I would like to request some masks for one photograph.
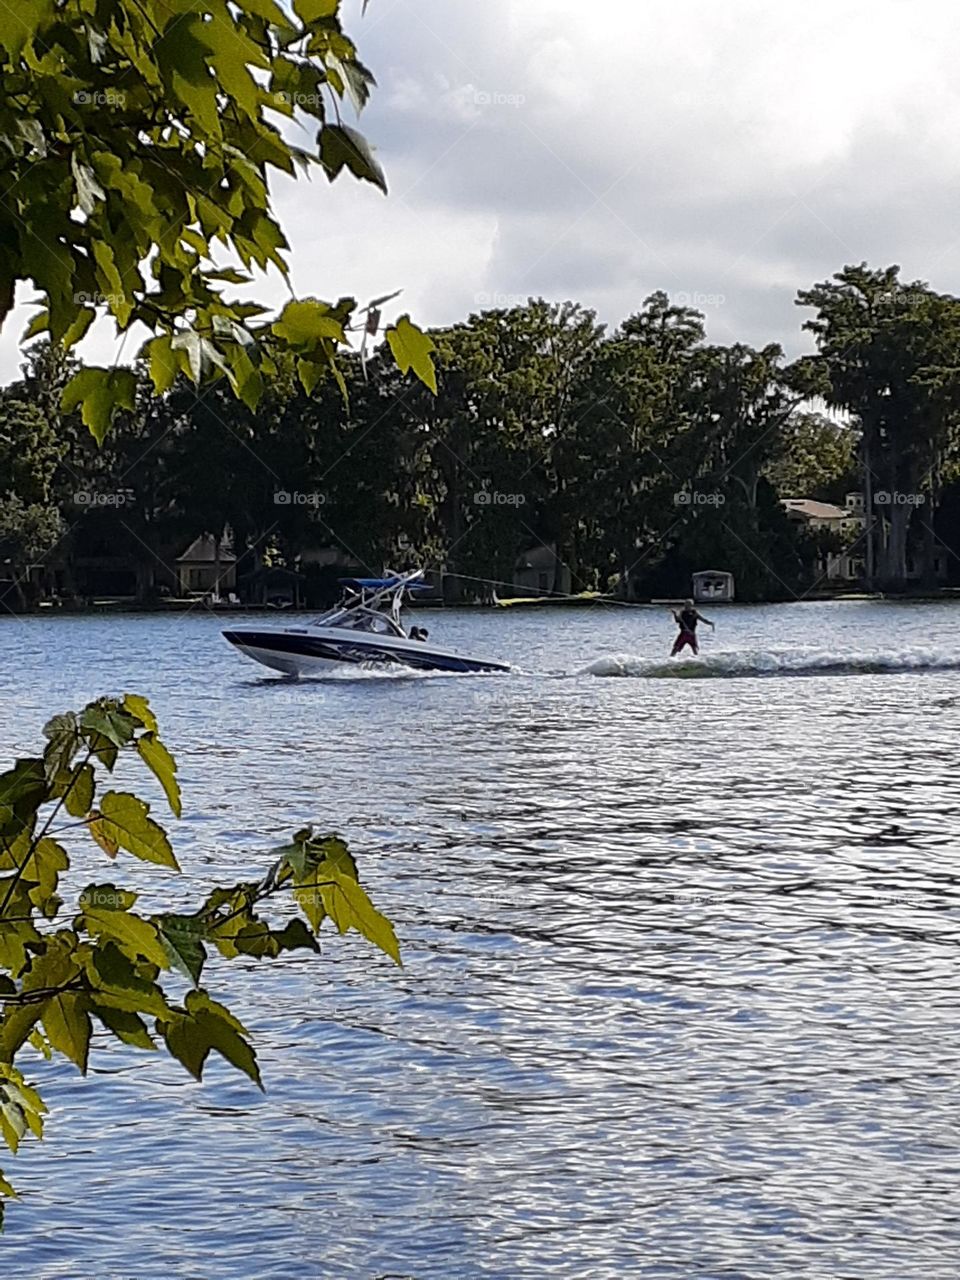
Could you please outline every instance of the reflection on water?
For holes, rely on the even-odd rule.
[[[227,966],[210,980],[255,1032],[268,1093],[215,1063],[201,1089],[171,1063],[104,1044],[87,1081],[56,1062],[31,1068],[53,1107],[47,1141],[6,1162],[24,1191],[0,1248],[4,1274],[20,1277],[432,1277],[861,1278],[955,1280],[960,1243],[956,1162],[958,871],[958,672],[932,668],[960,660],[951,606],[839,605],[720,610],[703,654],[752,653],[900,654],[899,670],[794,679],[597,679],[581,672],[599,660],[659,664],[673,632],[662,612],[592,610],[436,616],[427,623],[438,638],[515,662],[521,673],[504,677],[366,678],[296,684],[266,679],[222,645],[215,618],[40,619],[0,628],[0,740],[6,757],[33,744],[43,716],[106,690],[150,691],[182,766],[187,816],[174,833],[186,876],[158,888],[157,873],[128,865],[125,880],[150,886],[147,901],[194,900],[214,880],[247,874],[278,834],[313,819],[350,837],[374,896],[396,920],[406,956],[402,972],[354,941],[331,939],[322,958]]]

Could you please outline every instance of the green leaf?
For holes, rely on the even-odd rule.
[[[78,311],[77,315],[64,334],[62,340],[64,347],[68,348],[81,341],[96,318],[96,310],[91,307],[86,307]]]
[[[247,407],[252,411],[256,410],[263,388],[263,381],[259,370],[255,367],[246,350],[238,344],[229,352],[230,379],[236,393]]]
[[[361,934],[400,965],[401,961],[398,941],[392,925],[373,905],[365,891],[354,879],[325,864],[321,864],[316,875],[333,881],[332,885],[321,889],[326,909],[341,934],[352,928]]]
[[[124,909],[112,909],[105,907],[85,905],[77,926],[100,938],[114,941],[118,947],[132,958],[142,957],[163,970],[170,967],[167,951],[155,925],[139,916]]]
[[[294,11],[304,24],[308,25],[321,19],[336,16],[339,8],[340,0],[294,0]]]
[[[50,998],[42,1005],[41,1021],[47,1037],[53,1049],[62,1053],[85,1073],[87,1068],[91,1027],[86,994],[71,992],[63,992]]]
[[[81,909],[85,911],[91,908],[128,911],[134,906],[138,897],[137,893],[117,887],[111,883],[94,883],[86,886],[78,896],[78,903]]]
[[[41,159],[45,159],[47,155],[46,143],[42,127],[37,120],[31,117],[21,117],[16,121],[18,131],[32,149],[38,153]]]
[[[28,1130],[38,1137],[43,1137],[43,1116],[48,1110],[37,1092],[25,1083],[23,1076],[12,1064],[0,1063],[0,1134],[15,1154],[21,1140]],[[7,1182],[0,1189],[4,1194],[12,1194]]]
[[[77,193],[77,201],[83,213],[89,215],[95,212],[98,201],[105,200],[105,192],[99,183],[93,170],[87,165],[81,162],[75,152],[71,157],[71,166]]]
[[[52,741],[58,740],[65,737],[75,738],[77,733],[78,720],[76,715],[73,711],[54,716],[44,725],[43,732],[45,737]]]
[[[301,358],[297,362],[297,375],[307,396],[311,396],[316,385],[327,370],[324,366]]]
[[[131,1011],[118,1009],[106,1004],[91,1001],[90,1011],[108,1030],[124,1043],[148,1050],[155,1050],[156,1046],[145,1024],[139,1015]]]
[[[223,268],[204,272],[202,277],[206,280],[213,280],[236,284],[249,284],[253,280],[249,274],[242,273],[235,268]],[[225,317],[213,316],[214,329],[216,328],[218,320],[224,321]]]
[[[161,37],[154,46],[154,51],[161,74],[172,97],[186,106],[205,132],[213,138],[219,138],[221,134],[216,92],[217,86],[207,64],[208,57],[214,52],[205,29],[207,25],[199,15],[186,17],[180,12],[171,17]]]
[[[170,345],[172,351],[183,352],[180,362],[180,367],[195,383],[199,383],[202,375],[203,365],[203,354],[201,336],[191,328],[179,331],[172,339]]]
[[[135,733],[140,726],[138,719],[124,711],[119,704],[111,700],[104,700],[97,703],[91,703],[83,711],[79,722],[81,730],[98,734],[107,739],[116,747],[123,748],[133,739]]]
[[[106,838],[140,859],[179,871],[179,867],[166,834],[160,826],[148,816],[149,806],[132,794],[110,791],[102,797],[96,817],[99,823],[99,829]]]
[[[30,822],[37,809],[47,798],[49,788],[43,759],[26,758],[17,761],[13,769],[0,774],[0,832],[15,833],[24,829]]]
[[[54,0],[20,0],[16,5],[0,4],[0,44],[9,52],[11,63],[16,63],[24,49],[33,41],[38,30],[45,26],[54,13]]]
[[[22,974],[31,963],[28,949],[41,945],[42,939],[32,920],[35,905],[31,898],[31,888],[21,881],[13,886],[11,877],[1,881],[3,896],[10,892],[10,899],[4,909],[4,916],[0,918],[0,965],[10,973]],[[0,1023],[0,1028],[4,1028],[16,1011],[8,1008],[5,1022]]]
[[[49,312],[45,307],[33,317],[24,333],[22,341],[24,344],[34,338],[46,332],[49,327]]]
[[[73,954],[78,941],[76,935],[68,931],[61,931],[42,940],[31,941],[32,954],[29,965],[23,973],[21,987],[23,993],[40,992],[69,985],[76,979],[80,970]],[[7,1007],[0,1023],[0,1061],[12,1061],[20,1048],[30,1036],[35,1024],[47,1009],[50,1001],[39,998],[34,1002],[18,1006]],[[58,1047],[50,1036],[52,1047]]]
[[[48,1061],[52,1056],[52,1051],[48,1041],[40,1029],[35,1027],[27,1039],[28,1043]]]
[[[141,975],[135,962],[121,951],[112,940],[95,949],[86,963],[87,974],[95,989],[92,998],[97,1004],[160,1017],[168,1016],[170,1008],[159,986]]]
[[[127,296],[123,278],[117,266],[112,248],[103,241],[95,241],[92,247],[97,267],[97,281],[104,286],[103,296],[111,313],[115,316],[121,328],[125,327],[132,313],[133,307]]]
[[[315,932],[319,930],[327,914],[324,892],[324,883],[311,872],[309,876],[293,888],[293,895],[310,924]]]
[[[125,711],[138,718],[147,730],[153,733],[158,733],[158,723],[154,714],[150,707],[148,699],[142,696],[128,693],[124,695],[122,704]]]
[[[273,0],[245,0],[244,7],[251,13],[263,18],[271,24],[289,29],[291,25],[289,17]]]
[[[172,1055],[178,1059],[197,1080],[202,1079],[204,1065],[210,1052],[215,1050],[234,1066],[243,1072],[262,1089],[262,1084],[255,1053],[245,1038],[247,1033],[242,1025],[225,1007],[214,1001],[202,989],[187,993],[183,1011],[175,1011],[172,1018],[158,1022],[157,1029],[163,1036]]]
[[[143,760],[161,783],[171,809],[177,818],[181,818],[181,800],[179,786],[175,775],[177,768],[176,762],[160,739],[152,731],[141,736],[137,741],[137,750]]]
[[[179,361],[173,353],[171,334],[164,334],[148,342],[145,349],[149,354],[149,370],[155,393],[159,396],[165,394],[173,384],[179,371]]]
[[[436,395],[437,391],[436,371],[430,354],[436,349],[434,341],[410,321],[409,316],[402,316],[394,327],[389,328],[386,333],[386,338],[401,373],[405,374],[412,369],[415,375]]]
[[[358,115],[362,112],[369,99],[371,86],[375,86],[376,82],[371,72],[355,59],[342,60],[332,53],[326,53],[325,60],[327,67],[338,72],[345,89],[349,96]]]
[[[51,896],[55,894],[61,873],[69,867],[69,859],[65,850],[58,842],[48,837],[40,839],[34,845],[29,835],[25,834],[11,846],[9,859],[11,865],[22,865],[21,883],[27,886],[31,903],[42,908]],[[8,860],[0,854],[0,866]]]
[[[222,88],[252,120],[259,120],[259,93],[257,84],[247,68],[249,64],[264,69],[269,68],[270,63],[259,47],[242,32],[225,14],[211,23],[204,24],[203,35],[205,40],[214,47],[210,60]]]
[[[331,314],[330,306],[315,299],[294,300],[286,304],[277,320],[272,325],[273,333],[293,347],[312,349],[323,339],[331,339],[344,344],[346,337],[342,322]]]
[[[301,919],[297,917],[290,921],[283,930],[275,931],[272,935],[278,945],[279,951],[302,949],[308,949],[318,954],[320,953],[320,948],[314,936]]]
[[[75,768],[64,794],[64,805],[70,815],[74,817],[84,817],[88,814],[93,803],[95,788],[94,771],[89,762]]]
[[[86,821],[87,829],[94,840],[110,858],[115,858],[120,848],[119,844],[108,830],[106,824],[100,815],[95,810]]]
[[[44,753],[45,766],[48,779],[52,780],[62,772],[70,772],[74,755],[81,742],[77,718],[72,712],[67,714],[53,717],[44,727],[44,734],[49,741]]]
[[[340,836],[330,834],[308,838],[306,846],[308,857],[314,866],[324,865],[324,869],[335,868],[340,874],[348,876],[354,880],[359,879],[357,864],[346,843]]]
[[[365,138],[356,130],[344,125],[328,124],[320,130],[320,148],[321,160],[329,180],[333,181],[346,166],[359,179],[371,182],[387,194],[387,185],[384,173]]]
[[[206,935],[206,926],[202,916],[164,915],[156,919],[161,939],[164,943],[169,961],[197,986],[207,956],[202,942]]]
[[[62,392],[61,407],[66,414],[81,406],[82,421],[89,429],[99,444],[102,444],[116,408],[134,409],[137,376],[130,369],[116,369],[110,370],[86,366],[72,377]]]

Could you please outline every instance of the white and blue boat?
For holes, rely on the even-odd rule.
[[[512,668],[507,664],[442,649],[429,643],[426,628],[403,626],[402,604],[409,593],[425,589],[422,570],[376,579],[341,579],[344,595],[340,602],[310,624],[283,628],[233,628],[223,632],[224,637],[244,655],[287,676],[320,675],[344,666],[391,665],[426,671],[457,673],[507,672]]]

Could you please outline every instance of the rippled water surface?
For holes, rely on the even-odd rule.
[[[635,1277],[687,1280],[955,1280],[960,1271],[958,932],[960,605],[843,604],[717,608],[701,661],[664,665],[673,630],[663,611],[602,609],[438,614],[426,619],[436,640],[518,664],[514,675],[463,677],[374,675],[289,684],[231,653],[211,616],[6,619],[0,625],[0,739],[4,760],[36,746],[44,717],[104,692],[148,692],[181,765],[186,815],[171,827],[185,875],[177,881],[128,861],[110,873],[144,889],[143,905],[195,900],[211,884],[253,873],[278,837],[311,820],[349,837],[372,895],[397,923],[406,966],[400,971],[353,939],[330,939],[323,956],[213,969],[209,985],[249,1024],[261,1056],[266,1095],[215,1059],[199,1087],[173,1062],[98,1042],[89,1077],[38,1059],[28,1066],[51,1106],[47,1140],[3,1162],[22,1190],[0,1245],[2,1276],[306,1280],[311,1277]],[[78,879],[105,871],[90,851]]]

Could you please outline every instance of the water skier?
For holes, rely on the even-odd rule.
[[[671,651],[671,656],[675,656],[681,652],[685,646],[689,646],[695,656],[699,653],[699,647],[696,632],[698,622],[702,622],[714,629],[713,622],[701,615],[695,607],[693,600],[687,598],[681,611],[671,610],[672,615],[679,628],[679,632]]]

